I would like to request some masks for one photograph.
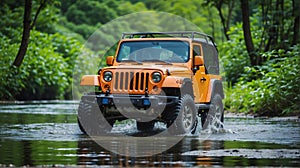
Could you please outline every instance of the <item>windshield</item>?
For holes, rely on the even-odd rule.
[[[164,40],[158,40],[156,41],[143,41],[125,42],[121,43],[120,49],[117,58],[117,62],[126,62],[130,61],[135,62],[148,62],[155,61],[171,63],[183,63],[188,61],[189,59],[189,43],[184,41],[176,40],[168,41]]]

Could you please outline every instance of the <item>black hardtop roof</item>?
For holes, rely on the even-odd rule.
[[[192,41],[205,43],[213,45],[216,47],[216,45],[214,42],[213,37],[206,34],[194,31],[177,31],[173,32],[126,32],[122,33],[122,39],[126,39],[141,38],[161,38],[165,37],[170,38],[174,37],[175,38],[188,38],[192,40]]]

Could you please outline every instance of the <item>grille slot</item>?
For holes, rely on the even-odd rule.
[[[149,76],[150,76],[148,72],[144,73],[145,72],[115,72],[115,77],[113,85],[114,87],[114,91],[121,92],[144,92],[147,87],[148,89]]]

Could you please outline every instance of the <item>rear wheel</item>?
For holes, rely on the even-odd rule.
[[[86,134],[93,135],[99,135],[104,134],[111,131],[112,128],[115,121],[113,120],[106,120],[102,114],[102,112],[99,107],[97,103],[85,100],[81,100],[81,101],[78,108],[78,124],[81,131]]]
[[[168,131],[172,134],[180,134],[191,133],[195,133],[195,132],[197,125],[196,113],[196,109],[193,98],[189,95],[187,94],[182,97],[174,108],[168,112],[169,120],[169,122],[167,122]]]
[[[224,116],[224,109],[221,96],[219,94],[215,94],[217,95],[214,95],[213,99],[212,99],[210,108],[208,112],[205,112],[201,114],[202,127],[203,129],[207,129],[210,125],[213,128],[223,128]]]

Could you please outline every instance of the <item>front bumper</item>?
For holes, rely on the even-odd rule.
[[[170,96],[152,95],[147,96],[143,95],[112,95],[98,94],[100,95],[96,95],[97,102],[99,106],[109,107],[118,106],[123,106],[127,107],[132,105],[137,108],[142,108],[146,109],[151,107],[152,108],[159,108],[162,106],[171,106],[177,104],[179,100],[178,97],[174,96]]]
[[[81,100],[87,103],[92,105],[93,107],[98,106],[103,115],[107,118],[112,119],[125,119],[129,118],[134,119],[141,121],[149,121],[161,118],[164,111],[177,104],[179,100],[179,98],[175,96],[171,96],[151,95],[147,96],[143,95],[120,95],[112,94],[108,95],[102,94],[98,94],[94,95],[86,95],[82,96]]]

